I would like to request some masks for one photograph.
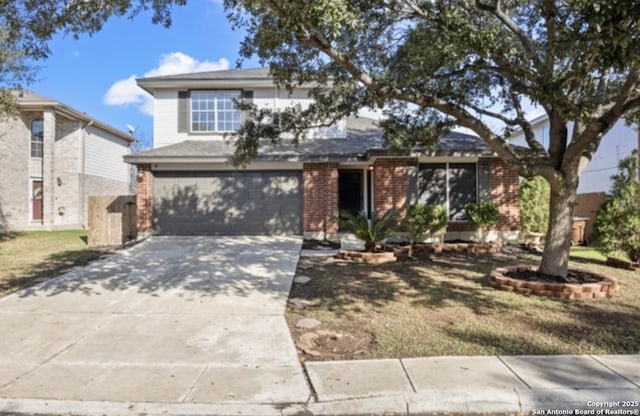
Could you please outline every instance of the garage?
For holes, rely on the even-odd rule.
[[[291,234],[298,235],[302,233],[302,206],[301,171],[249,171],[183,172],[155,171],[153,175],[153,217],[155,233],[167,235],[258,235]]]

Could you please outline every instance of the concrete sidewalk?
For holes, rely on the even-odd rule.
[[[0,400],[0,413],[27,414],[128,415],[228,415],[232,414],[253,415],[424,415],[448,413],[463,414],[617,414],[638,415],[640,410],[640,355],[617,355],[577,356],[566,355],[562,356],[437,357],[402,359],[323,362],[306,362],[305,367],[316,397],[306,401],[282,402],[230,402],[223,400],[207,403],[103,402],[39,400]],[[263,391],[278,390],[274,385],[264,386]],[[245,382],[250,384],[256,381],[247,376]],[[268,384],[270,380],[260,380]]]
[[[598,403],[611,405],[600,409],[621,409],[637,413],[640,407],[640,355],[596,356],[563,356],[438,357],[363,361],[309,362],[304,365],[319,402],[308,405],[308,409],[314,414],[426,414],[446,412],[457,413],[529,413],[538,410],[595,410]]]

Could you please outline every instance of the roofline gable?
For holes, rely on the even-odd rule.
[[[19,110],[43,110],[47,107],[53,108],[55,112],[69,118],[86,122],[116,136],[121,139],[131,143],[137,141],[134,137],[114,127],[88,115],[59,101],[48,98],[26,90],[27,97],[18,95],[16,97],[16,105]]]

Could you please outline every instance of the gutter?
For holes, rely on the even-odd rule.
[[[135,141],[130,135],[96,119],[88,115],[70,107],[58,101],[52,100],[43,100],[21,101],[18,98],[17,105],[18,109],[31,110],[39,110],[45,107],[52,107],[56,113],[64,116],[73,120],[82,121],[93,124],[103,130],[110,133],[127,142],[132,143]]]

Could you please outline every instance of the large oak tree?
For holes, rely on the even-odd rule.
[[[258,122],[245,123],[235,140],[238,159],[255,155],[258,136],[277,140],[285,130],[293,130],[296,140],[304,128],[354,112],[363,107],[387,108],[388,116],[382,124],[388,143],[399,147],[430,143],[453,124],[471,129],[487,143],[493,151],[523,177],[541,176],[550,184],[550,217],[540,272],[565,277],[568,267],[572,219],[579,176],[611,127],[622,118],[632,119],[640,103],[640,0],[313,0],[224,0],[229,19],[248,34],[240,47],[243,57],[257,56],[271,67],[276,81],[282,86],[313,85],[316,104],[307,110],[299,108],[279,115],[253,109]],[[550,145],[545,149],[524,114],[527,103],[537,104],[547,113],[550,124]],[[506,140],[514,129],[523,130],[530,152],[521,151]],[[573,121],[572,134],[566,126]]]

